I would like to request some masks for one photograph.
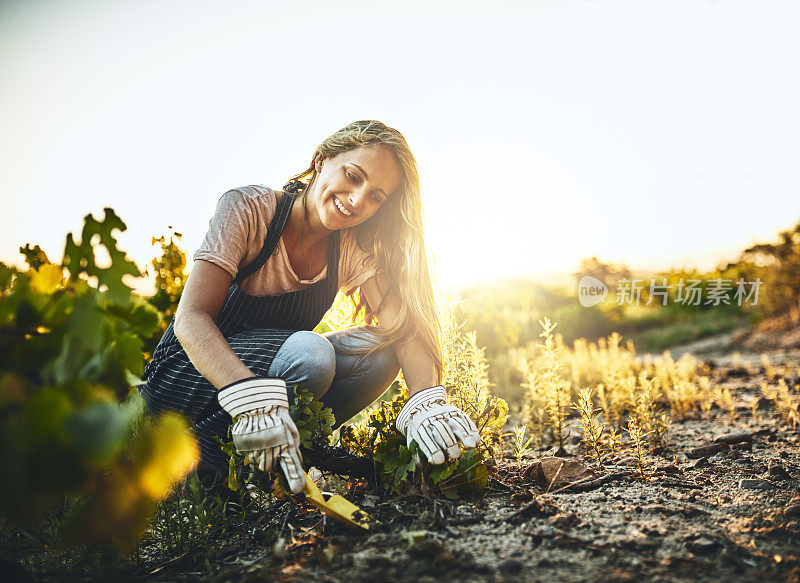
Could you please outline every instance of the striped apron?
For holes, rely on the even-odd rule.
[[[268,370],[276,353],[288,337],[298,330],[313,330],[331,306],[338,290],[338,267],[340,248],[340,231],[334,231],[329,240],[326,278],[304,289],[273,296],[253,296],[243,293],[240,287],[241,282],[259,269],[274,252],[289,216],[295,199],[295,193],[287,191],[279,202],[262,249],[254,261],[239,272],[232,282],[215,323],[234,352],[252,372],[259,376],[268,376]],[[164,411],[174,411],[182,414],[190,420],[199,443],[203,465],[225,469],[229,461],[214,438],[219,435],[225,442],[232,419],[220,406],[217,399],[218,390],[198,372],[175,337],[172,321],[155,350],[151,361],[147,365],[142,377],[146,382],[138,388],[150,411],[156,415]]]

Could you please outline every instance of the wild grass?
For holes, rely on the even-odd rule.
[[[772,402],[775,407],[777,413],[782,420],[794,430],[800,421],[800,394],[790,389],[782,377],[778,382],[777,386],[771,386],[766,383],[762,383],[761,388],[763,396]]]
[[[604,444],[604,439],[606,435],[606,423],[602,419],[600,414],[602,410],[595,407],[593,403],[593,398],[594,390],[590,387],[586,387],[579,392],[578,401],[572,406],[580,412],[581,420],[581,426],[583,430],[583,442],[588,456],[596,460],[601,470],[604,466],[603,462],[607,454]]]
[[[504,445],[502,438],[502,430],[508,417],[508,406],[505,400],[494,397],[489,377],[489,367],[484,348],[478,345],[475,332],[467,329],[461,299],[455,296],[440,299],[441,329],[441,339],[443,362],[442,383],[447,392],[448,403],[464,411],[474,422],[480,433],[483,444],[492,456],[501,456]]]
[[[648,445],[646,439],[649,433],[641,427],[635,416],[628,417],[627,426],[625,430],[628,434],[630,438],[630,445],[640,477],[645,478],[649,463],[647,456]]]
[[[562,372],[564,366],[560,359],[563,346],[557,343],[554,334],[555,324],[546,317],[540,323],[543,329],[540,335],[545,342],[536,345],[541,351],[541,358],[532,366],[526,366],[525,370],[527,378],[525,385],[529,392],[528,423],[534,426],[541,425],[543,420],[551,429],[558,447],[558,452],[563,452],[565,443],[565,424],[571,401],[571,383]],[[537,405],[544,409],[544,414],[533,415],[531,408]]]
[[[521,467],[527,454],[533,450],[531,446],[534,437],[526,435],[526,427],[522,424],[521,426],[515,427],[513,431],[513,437],[510,443],[513,453],[519,467]]]
[[[593,343],[580,338],[569,348],[555,331],[556,324],[546,318],[541,321],[543,343],[529,346],[518,358],[518,372],[526,380],[527,398],[522,407],[522,417],[544,444],[549,440],[560,454],[564,449],[565,428],[570,424],[569,417],[572,411],[578,416],[584,450],[601,468],[608,458],[626,451],[633,457],[641,475],[646,475],[648,456],[668,446],[671,421],[703,417],[715,405],[731,414],[735,413],[731,389],[714,386],[697,359],[687,354],[676,360],[666,351],[658,356],[638,356],[632,341],[614,333]]]

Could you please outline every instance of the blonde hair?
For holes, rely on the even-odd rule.
[[[395,322],[388,328],[378,328],[375,314],[380,310],[380,306],[370,308],[359,287],[347,292],[353,307],[352,321],[357,321],[361,316],[369,329],[382,338],[382,342],[365,352],[370,353],[386,345],[415,338],[421,340],[436,367],[438,382],[441,382],[442,362],[440,339],[440,321],[424,242],[419,178],[416,161],[407,142],[399,131],[375,120],[361,120],[349,124],[326,138],[315,150],[311,163],[306,170],[293,176],[289,182],[304,198],[317,175],[315,163],[359,147],[386,147],[392,152],[401,169],[403,178],[398,191],[389,196],[374,216],[354,228],[359,246],[374,255],[379,272],[384,271],[390,282],[390,288],[382,292],[384,298],[395,291],[401,300],[401,307]]]

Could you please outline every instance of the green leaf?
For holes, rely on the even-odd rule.
[[[128,425],[126,418],[119,406],[100,400],[76,412],[64,421],[64,429],[67,436],[77,448],[84,452],[88,457],[99,463],[104,463],[120,450],[124,442]]]
[[[29,243],[24,248],[20,247],[19,252],[25,256],[26,263],[33,269],[38,270],[41,265],[48,264],[50,263],[45,252],[39,247],[38,243],[32,250]]]
[[[459,464],[458,460],[453,460],[439,465],[429,465],[428,475],[435,485],[452,475],[456,468]]]
[[[88,295],[75,299],[73,311],[66,323],[65,334],[78,340],[80,344],[90,351],[97,351],[106,346],[108,319],[97,304],[95,297]]]
[[[144,358],[141,350],[142,346],[142,342],[139,337],[133,334],[126,332],[119,335],[112,345],[114,349],[117,361],[122,368],[131,370],[138,375],[142,373],[144,369]]]
[[[81,273],[85,273],[90,276],[96,276],[100,285],[106,285],[108,298],[113,303],[126,303],[132,290],[121,280],[125,274],[138,277],[142,275],[137,266],[127,258],[125,253],[117,248],[117,242],[111,233],[116,229],[122,231],[126,230],[126,226],[111,208],[106,207],[104,221],[98,221],[90,214],[85,216],[80,243],[76,243],[72,234],[68,234],[65,246],[64,257],[64,265],[75,279]],[[92,239],[95,235],[99,236],[100,242],[105,248],[111,260],[111,266],[104,268],[98,267],[95,262]]]
[[[335,422],[332,410],[315,399],[312,392],[299,386],[294,386],[294,398],[289,408],[291,417],[294,421],[301,439],[301,443],[304,447],[313,448],[317,444],[327,444],[332,433],[332,427]]]
[[[108,306],[107,311],[125,322],[129,328],[130,332],[138,335],[144,338],[149,338],[156,332],[161,321],[161,316],[156,308],[147,301],[137,295],[131,294],[129,303],[122,305],[112,304]]]
[[[78,369],[80,365],[80,341],[71,335],[64,335],[62,342],[62,346],[58,357],[45,365],[43,372],[44,378],[60,385],[69,383],[76,377]]]

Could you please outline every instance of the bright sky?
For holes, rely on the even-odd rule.
[[[582,257],[594,256],[642,270],[694,264],[705,269],[757,241],[770,240],[800,220],[800,22],[798,4],[790,1],[574,0],[515,2],[339,2],[69,1],[0,1],[0,260],[20,264],[19,245],[39,243],[53,259],[60,259],[66,232],[80,230],[83,215],[111,205],[129,226],[119,242],[141,266],[154,255],[150,239],[174,224],[190,252],[199,245],[219,196],[231,187],[259,183],[279,188],[291,174],[306,167],[318,142],[354,119],[376,118],[402,131],[419,160],[428,237],[444,286],[499,277],[573,271]]]

